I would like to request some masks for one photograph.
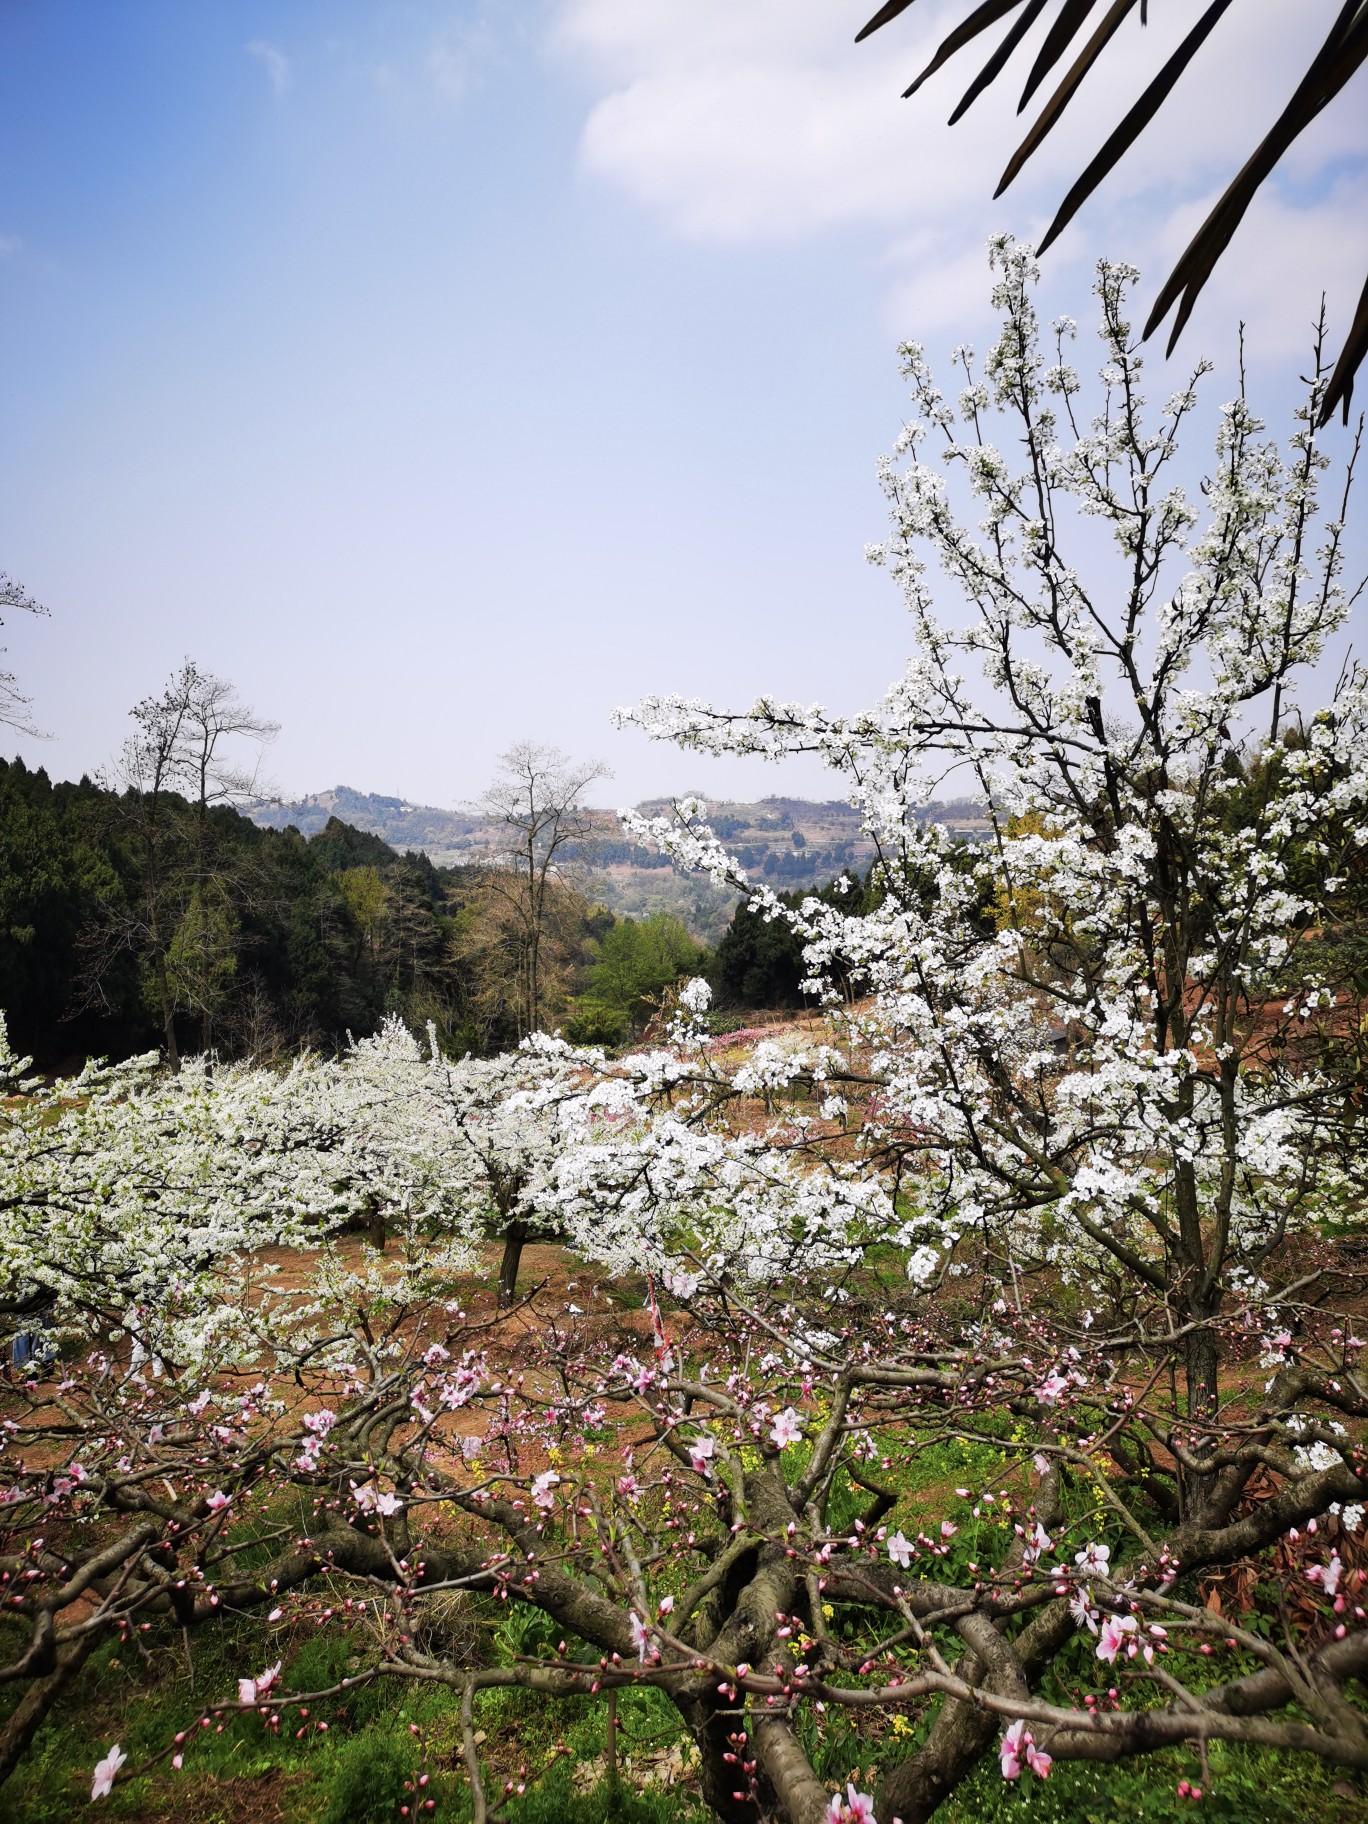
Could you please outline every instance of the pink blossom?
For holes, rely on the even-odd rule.
[[[694,1439],[689,1446],[690,1459],[694,1469],[701,1474],[709,1474],[708,1461],[715,1453],[715,1442],[710,1436],[701,1436]]]
[[[775,1445],[780,1449],[784,1449],[790,1444],[801,1440],[803,1434],[798,1415],[792,1407],[786,1407],[775,1419],[771,1427],[770,1436]]]
[[[644,1663],[651,1648],[651,1636],[646,1624],[636,1612],[632,1611],[629,1617],[629,1623],[632,1641],[638,1652],[639,1658]]]
[[[849,1782],[845,1799],[838,1793],[831,1796],[827,1810],[826,1824],[877,1824],[871,1796],[857,1792],[853,1784]]]
[[[1327,1597],[1335,1597],[1343,1571],[1342,1562],[1337,1551],[1332,1553],[1328,1566],[1312,1566],[1306,1574],[1309,1581],[1321,1584]]]
[[[561,1479],[555,1470],[549,1470],[534,1478],[531,1487],[532,1500],[536,1506],[544,1511],[550,1511],[554,1506],[554,1497],[552,1490],[559,1485]]]
[[[942,1521],[941,1526],[941,1534],[943,1539],[947,1540],[954,1536],[959,1530],[956,1524],[947,1519]]]
[[[1108,1663],[1113,1663],[1118,1653],[1126,1642],[1126,1635],[1137,1630],[1137,1624],[1134,1618],[1129,1616],[1108,1616],[1103,1623],[1096,1651],[1097,1658]]]
[[[278,1661],[255,1679],[238,1678],[238,1702],[245,1705],[254,1705],[271,1689],[280,1674],[282,1662]]]
[[[1019,1778],[1024,1765],[1042,1779],[1047,1778],[1052,1764],[1052,1756],[1037,1747],[1024,1719],[1018,1719],[1006,1730],[1000,1749],[1000,1763],[1004,1779],[1013,1781]]]
[[[1024,1720],[1019,1719],[1010,1725],[1004,1735],[1000,1750],[1000,1764],[1003,1778],[1012,1782],[1020,1777],[1024,1755],[1024,1740],[1027,1732]]]
[[[1056,1373],[1050,1376],[1035,1389],[1036,1397],[1042,1404],[1049,1405],[1055,1404],[1068,1386],[1068,1378]]]
[[[1095,1635],[1098,1631],[1096,1613],[1088,1599],[1091,1592],[1076,1594],[1069,1602],[1070,1613],[1076,1625],[1087,1628]]]
[[[1110,1548],[1105,1544],[1089,1542],[1081,1552],[1075,1554],[1075,1563],[1084,1577],[1105,1577],[1110,1575]]]
[[[206,1506],[212,1511],[217,1511],[229,1505],[230,1498],[220,1490],[216,1490],[206,1498]]]
[[[904,1569],[908,1567],[915,1550],[914,1544],[907,1540],[901,1529],[887,1539],[887,1549],[890,1559]]]
[[[365,1513],[376,1512],[385,1516],[391,1516],[403,1506],[402,1497],[390,1492],[379,1493],[370,1481],[358,1486],[353,1480],[351,1485],[358,1510]]]
[[[128,1758],[119,1745],[114,1744],[107,1755],[97,1763],[94,1772],[91,1796],[92,1802],[108,1795],[112,1788],[116,1775]]]

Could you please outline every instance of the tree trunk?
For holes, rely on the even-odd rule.
[[[1204,1428],[1216,1421],[1220,1400],[1219,1380],[1220,1362],[1217,1339],[1213,1328],[1203,1327],[1191,1331],[1184,1339],[1185,1374],[1189,1416],[1193,1424],[1192,1448],[1200,1453],[1211,1443]],[[1200,1523],[1216,1483],[1216,1475],[1182,1471],[1179,1484],[1184,1493],[1183,1518]],[[1188,1321],[1197,1323],[1216,1314],[1190,1311]]]
[[[519,1219],[509,1221],[505,1230],[505,1246],[499,1274],[498,1287],[499,1304],[508,1306],[514,1300],[523,1247],[528,1237],[527,1225]]]
[[[59,1650],[54,1670],[30,1685],[0,1733],[0,1784],[9,1778],[53,1706],[94,1649],[106,1635],[102,1629],[94,1629]]]
[[[822,1824],[830,1816],[827,1791],[808,1761],[793,1726],[783,1716],[761,1716],[755,1723],[753,1740],[756,1756],[789,1824]]]
[[[702,1799],[720,1824],[759,1824],[759,1812],[748,1792],[736,1761],[727,1758],[735,1753],[732,1737],[744,1726],[741,1718],[733,1714],[722,1714],[702,1699],[688,1699],[677,1705],[693,1737],[699,1756],[699,1773]]]
[[[607,1698],[606,1742],[605,1746],[606,1766],[606,1782],[610,1809],[614,1811],[618,1808],[620,1792],[617,1733],[618,1735],[617,1687],[610,1687]]]
[[[167,1057],[173,1073],[179,1073],[181,1062],[175,1031],[174,1008],[167,971],[165,953],[159,949],[155,953],[154,972],[161,1009]]]
[[[370,1244],[380,1252],[384,1253],[387,1237],[386,1219],[383,1206],[377,1202],[370,1202],[367,1211],[367,1221],[368,1237]]]

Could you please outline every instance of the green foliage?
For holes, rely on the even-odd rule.
[[[231,904],[207,883],[193,886],[186,910],[173,934],[167,957],[167,966],[181,1006],[214,1017],[220,1014],[228,1002],[237,971],[239,947],[238,923]]]
[[[580,1043],[618,1043],[642,1030],[669,988],[688,975],[698,973],[706,963],[706,951],[694,941],[678,916],[657,912],[639,922],[626,917],[604,932],[597,946],[597,958],[588,971],[588,993],[580,999],[566,1027],[567,1036]]]
[[[178,1032],[187,1050],[209,1042],[227,1054],[277,1055],[308,1044],[328,1050],[376,1030],[387,1013],[398,1012],[414,1026],[433,1020],[443,1043],[457,1052],[504,1040],[504,1033],[476,1035],[467,1013],[473,983],[450,942],[472,882],[466,870],[437,868],[422,855],[400,856],[378,839],[333,820],[308,842],[293,829],[264,830],[225,806],[212,809],[202,829],[186,801],[168,796],[155,867],[129,813],[130,800],[89,783],[56,785],[18,760],[0,763],[0,996],[15,1043],[50,1069],[90,1054],[122,1057],[156,1046],[163,1036],[146,930],[148,894],[155,893]]]
[[[56,1052],[56,1019],[71,1012],[82,931],[105,907],[122,899],[125,888],[116,858],[97,840],[102,793],[88,781],[54,787],[43,769],[31,772],[17,760],[0,763],[0,1003],[6,1010],[11,1030],[25,1050],[35,1050],[34,1035],[44,1033],[49,1058]],[[104,1004],[115,1021],[127,1021],[134,1034],[129,1051],[148,1042],[136,968],[128,957],[106,973]],[[84,1033],[73,1031],[64,1052],[83,1052]]]
[[[549,1775],[508,1807],[509,1824],[703,1824],[710,1815],[699,1806],[681,1800],[681,1794],[667,1787],[634,1791],[624,1784],[613,1794],[604,1782],[586,1792],[575,1791],[570,1765],[560,1761]]]
[[[806,999],[799,985],[807,974],[802,941],[782,918],[769,919],[744,902],[735,912],[714,953],[708,976],[719,1006],[773,1009],[800,1007]],[[795,909],[812,896],[852,914],[866,909],[869,888],[843,878],[813,892],[796,891],[779,895],[781,903]]]
[[[321,1824],[390,1824],[398,1815],[405,1798],[405,1783],[413,1771],[413,1763],[393,1738],[377,1740],[369,1733],[347,1742],[337,1757],[326,1810],[321,1815]]]
[[[494,1652],[498,1663],[511,1664],[522,1658],[552,1655],[561,1633],[555,1619],[545,1612],[522,1604],[509,1604],[494,1634]]]

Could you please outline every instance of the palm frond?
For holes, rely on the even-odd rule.
[[[1041,253],[1053,242],[1154,116],[1199,48],[1233,0],[1213,0],[1207,10],[1109,137],[1066,196],[1038,249]]]
[[[1009,185],[1031,154],[1051,130],[1096,60],[1135,5],[1136,0],[1113,0],[1112,6],[1041,112],[1025,139],[1011,158],[995,193],[996,198]]]
[[[929,77],[935,73],[961,48],[1001,19],[1022,5],[1023,0],[982,0],[981,4],[953,31],[941,43],[930,61],[903,93],[904,100],[913,95]],[[1028,6],[1027,10],[1033,18],[1041,6],[1036,6],[1033,13]],[[872,23],[866,30],[873,29]]]
[[[1097,0],[1062,0],[1060,14],[1048,31],[1044,42],[1031,69],[1017,107],[1018,114],[1023,111],[1041,83],[1068,49],[1074,38],[1082,28]]]
[[[1368,58],[1368,0],[1346,0],[1280,116],[1224,192],[1163,285],[1143,332],[1148,337],[1177,305],[1167,350],[1173,349],[1206,282],[1254,198],[1288,148],[1339,93]],[[1115,127],[1064,198],[1040,246],[1047,248],[1125,155],[1170,95],[1229,7],[1231,0],[1212,0],[1175,51]],[[1048,4],[1048,0],[979,0],[944,40],[905,93],[910,96],[957,53],[1014,11],[1017,16],[950,116],[952,125],[998,79]],[[1007,164],[995,195],[1002,193],[1058,123],[1069,104],[1134,7],[1136,0],[1113,0]],[[1082,34],[1099,0],[1061,0],[1027,75],[1017,112],[1023,109]],[[1368,282],[1336,365],[1320,416],[1322,424],[1341,406],[1346,416],[1355,373],[1368,355]],[[857,43],[901,15],[913,0],[887,0],[859,32]],[[1141,24],[1147,21],[1147,0],[1140,0]]]
[[[1024,36],[1046,5],[1047,0],[1028,0],[1024,9],[949,117],[949,124],[955,124],[983,91],[994,81]]]

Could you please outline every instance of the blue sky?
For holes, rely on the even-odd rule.
[[[269,770],[289,793],[346,783],[448,805],[478,794],[509,742],[529,735],[608,760],[618,776],[605,801],[691,787],[731,794],[830,789],[814,769],[699,762],[611,730],[612,706],[664,688],[740,703],[762,690],[858,708],[900,668],[906,635],[896,593],[861,557],[884,524],[873,464],[899,428],[895,343],[914,334],[939,349],[985,330],[983,240],[993,227],[1037,232],[1105,117],[1106,82],[1002,205],[987,201],[1017,123],[993,100],[951,134],[940,125],[962,72],[910,105],[897,99],[948,6],[926,0],[898,27],[855,50],[862,10],[840,0],[532,0],[516,7],[410,0],[0,0],[0,562],[52,607],[51,622],[12,621],[3,637],[49,740],[8,743],[62,777],[107,764],[127,730],[127,710],[190,653],[284,725]],[[1368,242],[1351,190],[1368,148],[1352,95],[1302,146],[1235,245],[1181,347],[1227,357],[1242,284],[1256,374],[1280,400],[1322,284],[1342,325],[1359,290]],[[1088,270],[1101,251],[1135,258],[1156,281],[1229,173],[1232,120],[1242,147],[1284,98],[1286,8],[1251,0],[1234,67],[1201,107],[1171,116],[1048,263],[1047,302],[1086,319]],[[1130,43],[1108,79],[1134,94],[1137,62],[1164,54],[1160,25]]]

